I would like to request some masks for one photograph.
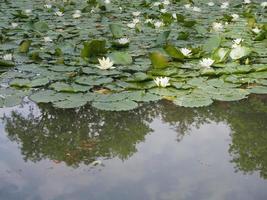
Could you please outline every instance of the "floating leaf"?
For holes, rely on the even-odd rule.
[[[42,32],[46,32],[50,29],[49,28],[48,24],[44,21],[39,21],[35,23],[34,24],[33,26],[36,31]]]
[[[109,27],[113,36],[113,37],[119,39],[117,38],[122,38],[124,34],[123,33],[122,26],[118,24],[110,24]]]
[[[20,43],[19,52],[22,53],[27,53],[29,50],[31,44],[31,40],[25,40]]]
[[[166,68],[168,64],[168,59],[163,55],[159,52],[153,52],[151,53],[150,54],[150,59],[153,66],[153,67],[158,68]]]
[[[267,94],[267,87],[265,86],[256,86],[254,87],[250,88],[249,87],[248,92],[255,94]]]
[[[132,64],[133,60],[132,61],[132,57],[129,53],[123,52],[114,52],[109,55],[110,59],[115,63],[113,64],[122,65],[128,65]]]
[[[234,60],[236,60],[240,59],[244,57],[247,57],[251,52],[250,48],[241,46],[239,46],[237,47],[232,49],[230,53],[230,57]]]
[[[81,107],[85,105],[86,105],[87,101],[85,100],[77,99],[75,100],[66,100],[55,102],[54,101],[53,106],[57,108],[68,109],[76,108]]]
[[[165,44],[171,32],[170,30],[166,31],[165,31],[161,33],[158,37],[156,41],[156,45],[161,45]]]
[[[213,103],[212,99],[208,96],[202,95],[196,95],[192,94],[194,95],[179,96],[181,97],[176,98],[173,102],[177,105],[185,107],[199,107],[208,106],[212,104]]]
[[[222,38],[220,36],[216,35],[208,39],[204,45],[203,46],[203,50],[210,53],[211,52],[219,47],[221,43]]]
[[[10,86],[17,87],[30,87],[31,81],[28,79],[16,79],[12,80],[9,84]]]
[[[220,89],[216,91],[216,93],[211,94],[212,98],[216,100],[223,101],[236,101],[241,100],[247,98],[248,93],[249,94],[246,90],[242,89]]]
[[[165,52],[170,56],[175,59],[182,60],[184,59],[184,55],[182,54],[180,50],[179,50],[175,47],[172,45],[166,45],[164,48]]]
[[[100,110],[111,111],[123,111],[132,110],[138,107],[138,104],[136,102],[129,100],[122,100],[124,101],[107,102],[94,102],[93,101],[92,106]]]
[[[129,92],[128,95],[128,99],[139,102],[144,102],[157,101],[161,99],[162,98],[158,95],[153,94],[145,92],[146,91],[132,91],[134,92]]]
[[[106,49],[106,41],[104,40],[93,40],[89,42],[84,42],[82,51],[81,52],[81,57],[84,58],[88,58],[97,56],[105,54],[107,50]]]
[[[55,92],[57,91],[49,90],[43,90],[39,91],[31,95],[30,98],[31,100],[37,103],[47,103],[63,100],[66,98],[66,94],[60,95],[59,95],[60,93]]]

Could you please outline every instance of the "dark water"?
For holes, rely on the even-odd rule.
[[[0,128],[0,200],[132,200],[249,200],[267,200],[267,97],[251,97],[246,101],[231,103],[219,103],[207,108],[195,109],[179,108],[168,102],[163,102],[156,104],[148,104],[136,110],[129,112],[101,112],[88,107],[78,110],[57,110],[47,106],[37,107],[29,103],[12,109],[0,109],[2,121]]]

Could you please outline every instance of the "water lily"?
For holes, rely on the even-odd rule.
[[[229,6],[229,2],[223,2],[220,7],[222,9],[227,9]]]
[[[185,48],[181,48],[180,50],[182,54],[186,57],[188,57],[192,55],[192,51],[189,49]]]
[[[52,5],[50,4],[46,4],[45,3],[44,8],[51,9],[52,7]]]
[[[140,22],[141,21],[137,18],[135,18],[134,20],[133,18],[133,23],[136,24]]]
[[[156,77],[158,78],[154,79],[154,81],[158,87],[164,87],[164,88],[170,85],[169,80],[171,79],[167,77]]]
[[[155,3],[152,5],[157,6],[161,5],[161,2],[153,2]]]
[[[64,16],[64,13],[60,11],[56,11],[55,14],[56,15],[60,17]]]
[[[192,10],[196,12],[201,12],[201,8],[197,7],[194,6]]]
[[[250,4],[251,2],[251,0],[244,0],[244,2],[242,3],[246,4]]]
[[[208,6],[214,6],[216,4],[214,2],[210,2],[209,1]]]
[[[151,23],[152,24],[153,23],[153,19],[147,19],[146,18],[145,23]]]
[[[212,25],[212,29],[217,32],[222,31],[224,28],[223,24],[218,22],[214,22]]]
[[[202,67],[209,68],[214,64],[215,60],[214,60],[210,58],[203,58],[200,62],[200,64]]]
[[[109,0],[105,0],[104,3],[106,4],[110,4],[112,2]]]
[[[262,30],[257,27],[253,28],[252,31],[256,34],[260,33],[261,31]]]
[[[168,0],[164,0],[162,3],[165,5],[169,5],[170,3],[170,1]]]
[[[233,14],[231,15],[232,17],[232,21],[237,21],[239,19],[239,15],[237,14]]]
[[[52,42],[53,41],[50,37],[46,36],[48,37],[44,37],[44,41],[47,43],[48,42]]]
[[[161,14],[162,13],[166,13],[167,11],[167,9],[163,8],[165,9],[160,9]]]
[[[32,10],[30,9],[26,9],[25,12],[27,14],[31,14],[32,12]]]
[[[7,61],[11,61],[13,57],[12,54],[6,54],[3,56],[3,60]]]
[[[185,4],[184,6],[186,9],[190,9],[191,8],[191,4]]]
[[[71,16],[76,19],[81,17],[81,11],[80,10],[76,10],[74,14]]]
[[[267,2],[262,2],[261,5],[263,8],[267,7]]]
[[[96,66],[100,69],[105,70],[109,69],[113,69],[116,67],[113,67],[113,63],[114,64],[110,59],[109,57],[105,58],[103,57],[102,59],[98,59],[100,65]]]
[[[117,40],[119,44],[120,44],[124,45],[129,43],[130,42],[129,38],[121,38]]]
[[[141,21],[137,18],[134,18],[132,23],[128,23],[127,26],[130,28],[135,28],[136,24],[140,22]]]
[[[173,13],[172,16],[174,19],[177,19],[177,14],[175,13]]]
[[[244,41],[243,40],[242,38],[239,38],[235,39],[231,42],[233,42],[232,48],[236,48],[237,46],[242,45],[240,44]]]
[[[154,23],[154,26],[157,28],[159,28],[164,25],[164,23],[160,21],[158,21]]]
[[[132,12],[132,15],[136,17],[137,17],[142,13],[138,11],[134,12]]]
[[[136,24],[134,23],[129,23],[126,25],[130,28],[135,28]]]
[[[18,23],[13,23],[15,22],[11,23],[12,28],[14,28],[18,27]]]

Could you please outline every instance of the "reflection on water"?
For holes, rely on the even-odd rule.
[[[105,112],[96,110],[90,107],[74,110],[58,110],[42,104],[39,108],[27,102],[23,107],[11,111],[1,110],[4,132],[0,137],[0,179],[5,181],[0,186],[0,199],[15,199],[17,195],[27,199],[85,199],[83,195],[89,195],[94,199],[179,199],[223,199],[266,199],[267,161],[267,98],[262,97],[252,97],[246,101],[230,103],[219,103],[207,108],[192,109],[177,107],[170,103],[164,102],[153,104],[147,104],[135,110],[127,112]],[[18,182],[32,182],[43,187],[44,182],[35,178],[47,176],[47,169],[53,168],[58,165],[60,166],[59,174],[62,173],[78,180],[74,183],[58,174],[51,179],[62,179],[61,183],[55,187],[71,187],[78,191],[67,197],[59,192],[54,194],[51,188],[46,190],[48,197],[42,196],[40,189],[35,192],[32,183],[24,183],[23,191],[19,190]],[[16,173],[24,178],[5,178],[10,169],[10,165],[18,165]],[[25,162],[16,161],[5,154],[9,151],[18,152]],[[98,171],[93,170],[92,163],[96,160],[102,160],[104,165],[95,167]],[[89,181],[90,178],[95,179],[93,183]],[[5,141],[5,133],[9,141]],[[76,175],[77,171],[83,175]],[[249,186],[252,184],[259,184],[256,186]],[[20,150],[15,150],[17,145]],[[251,196],[247,195],[248,190]],[[84,191],[83,187],[88,187]]]

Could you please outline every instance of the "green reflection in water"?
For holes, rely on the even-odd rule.
[[[32,111],[27,115],[21,113],[17,111],[13,111],[10,117],[4,117],[6,124],[6,131],[10,140],[15,141],[20,145],[22,154],[25,160],[30,160],[36,162],[44,159],[48,159],[66,163],[68,166],[77,167],[81,164],[89,164],[99,158],[107,159],[117,157],[123,160],[130,158],[137,150],[136,145],[145,140],[146,135],[153,132],[149,124],[155,119],[159,118],[177,131],[177,142],[181,141],[185,135],[189,133],[190,129],[199,127],[210,122],[224,122],[230,127],[232,142],[229,148],[230,155],[237,171],[242,171],[245,173],[251,173],[255,171],[259,171],[262,178],[267,178],[267,102],[267,98],[263,96],[259,97],[254,96],[244,101],[231,103],[217,103],[212,106],[205,108],[191,109],[187,108],[177,107],[170,103],[164,101],[156,104],[147,104],[135,110],[127,112],[103,112],[90,107],[86,107],[78,110],[58,110],[46,105],[39,106],[41,115],[34,115]]]

